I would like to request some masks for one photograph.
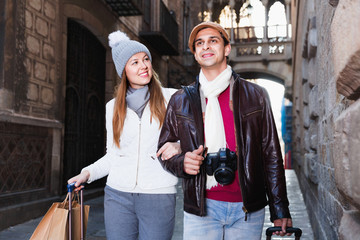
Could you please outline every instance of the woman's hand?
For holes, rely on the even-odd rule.
[[[158,158],[161,154],[161,159],[163,160],[167,160],[176,155],[181,153],[180,143],[178,142],[167,142],[159,149],[156,155]]]
[[[75,182],[75,191],[79,191],[79,190],[84,187],[80,185],[83,183],[86,183],[88,180],[90,176],[90,175],[89,171],[86,170],[68,180],[68,184]]]

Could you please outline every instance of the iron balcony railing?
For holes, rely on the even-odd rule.
[[[119,16],[131,16],[142,15],[142,0],[104,0],[109,7]]]
[[[163,32],[165,37],[166,37],[176,50],[178,47],[178,25],[175,19],[175,17],[167,8],[163,2],[164,1],[160,1],[160,32]]]
[[[226,30],[231,38],[231,43],[233,50],[230,56],[230,60],[238,62],[256,61],[273,60],[289,60],[292,56],[292,43],[288,28],[288,25],[267,26],[267,32],[265,32],[266,28],[261,26],[259,27],[253,26],[249,27],[227,28]]]
[[[140,33],[141,38],[145,40],[155,49],[162,55],[178,55],[178,36],[179,38],[178,29],[178,25],[176,21],[175,14],[173,11],[169,11],[165,4],[164,4],[162,0],[152,0],[153,5],[149,16],[153,16],[147,20],[149,21]]]
[[[265,27],[263,26],[250,26],[231,28],[225,28],[231,38],[232,43],[255,42],[282,42],[291,40],[290,25],[286,25],[274,25]]]

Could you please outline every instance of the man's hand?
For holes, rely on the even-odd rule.
[[[280,218],[282,219],[278,219],[274,220],[274,226],[277,227],[281,227],[282,229],[282,231],[273,233],[275,235],[285,236],[285,233],[288,237],[289,236],[293,234],[289,233],[286,234],[286,227],[292,227],[292,219],[290,218]]]
[[[187,174],[192,175],[197,175],[200,171],[200,167],[203,162],[204,158],[202,155],[204,150],[204,149],[203,145],[200,145],[200,147],[191,152],[187,152],[185,155],[184,162],[184,170]]]
[[[181,153],[180,144],[181,143],[175,142],[167,142],[160,148],[156,154],[156,155],[158,158],[161,154],[161,159],[163,160],[167,160],[174,156],[174,155],[179,154]]]

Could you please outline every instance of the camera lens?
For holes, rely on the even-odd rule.
[[[234,179],[235,175],[233,170],[232,169],[228,167],[220,166],[215,170],[214,175],[217,182],[223,185],[227,185],[231,183]]]

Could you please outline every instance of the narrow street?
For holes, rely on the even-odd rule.
[[[151,54],[151,64],[164,88],[180,89],[193,83],[199,77],[201,64],[195,53],[194,41],[188,41],[195,27],[202,22],[214,22],[219,24],[226,49],[226,64],[241,78],[259,85],[267,91],[283,152],[284,164],[286,171],[290,209],[295,227],[303,229],[302,239],[331,240],[350,240],[360,238],[360,147],[360,33],[360,0],[198,0],[75,0],[0,0],[0,240],[29,239],[45,210],[54,202],[64,197],[66,181],[105,155],[108,150],[107,141],[112,133],[107,132],[107,123],[106,104],[116,97],[123,74],[117,72],[118,61],[114,60],[109,35],[115,31],[124,32],[128,38],[144,45]],[[91,205],[87,239],[105,239],[102,190],[103,182],[97,180],[87,192],[87,204]],[[179,184],[178,189],[176,225],[173,240],[182,239],[183,225],[182,190]],[[252,101],[241,101],[249,107],[249,112],[240,112],[243,119],[254,119],[248,114],[259,111]],[[267,212],[264,229],[271,226]],[[233,91],[232,97],[248,95]],[[255,115],[258,124],[266,118]],[[294,239],[285,237],[272,239]]]
[[[314,240],[313,234],[304,202],[301,192],[299,188],[298,181],[294,171],[292,170],[286,170],[286,175],[288,195],[290,203],[290,210],[292,215],[294,226],[302,229],[303,233],[301,240]],[[106,236],[104,227],[103,214],[103,197],[98,197],[84,202],[90,205],[90,212],[87,233],[86,240],[105,240]],[[12,227],[0,232],[0,240],[26,240],[30,238],[32,233],[42,218],[36,218],[38,219],[31,220],[25,223]],[[176,215],[176,221],[174,233],[172,240],[182,240],[183,222],[183,209],[182,211],[183,200],[181,186],[179,183],[178,188]],[[265,230],[272,225],[269,219],[269,212],[267,207],[266,209],[265,222],[262,240],[266,239],[265,234]],[[273,237],[272,239],[282,240],[293,239],[293,237]]]

